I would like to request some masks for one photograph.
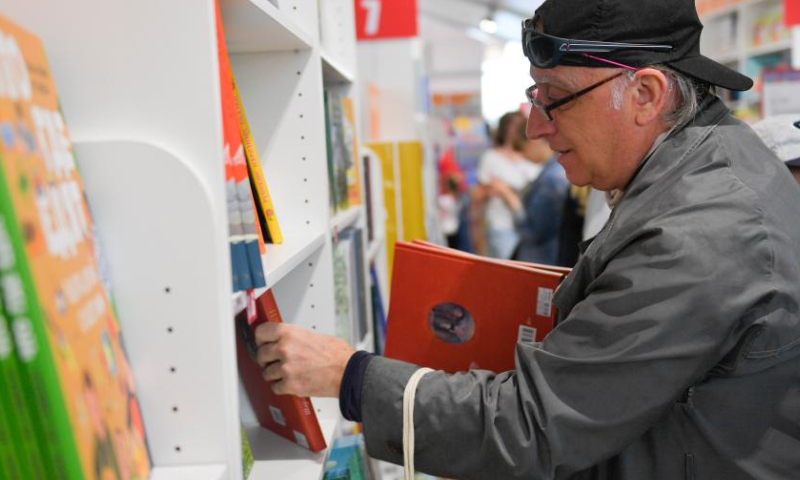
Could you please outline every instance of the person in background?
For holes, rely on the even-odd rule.
[[[478,172],[479,192],[472,200],[482,203],[486,227],[487,255],[496,258],[506,259],[510,258],[519,240],[515,227],[513,213],[502,197],[498,189],[509,188],[515,191],[519,191],[537,176],[541,167],[525,160],[520,151],[520,126],[526,122],[522,113],[517,111],[507,113],[500,118],[494,137],[494,147],[486,151],[480,159]]]
[[[526,92],[533,107],[528,119],[527,137],[546,139],[571,183],[619,193],[608,223],[590,243],[552,298],[558,316],[556,325],[540,344],[516,343],[514,370],[503,372],[475,370],[453,374],[438,371],[425,374],[415,365],[354,350],[342,341],[289,324],[264,323],[256,331],[259,361],[277,393],[338,397],[344,417],[361,422],[369,455],[397,463],[403,462],[403,402],[409,380],[424,374],[415,389],[414,418],[416,467],[425,473],[468,480],[608,480],[745,479],[796,480],[800,477],[800,284],[800,189],[783,163],[746,124],[732,116],[714,88],[742,91],[752,88],[752,80],[700,54],[701,23],[693,0],[546,0],[523,25],[522,42],[534,84]]]
[[[753,128],[767,146],[771,148],[776,154],[787,166],[797,182],[800,186],[800,113],[794,114],[784,114],[771,117],[764,119],[753,125]]]
[[[526,160],[543,168],[538,176],[518,193],[502,183],[492,185],[513,212],[518,235],[520,240],[512,255],[511,259],[544,264],[556,265],[558,261],[560,225],[562,220],[563,206],[568,194],[569,185],[565,172],[544,140],[529,140],[525,138],[525,124],[520,124],[520,151]]]

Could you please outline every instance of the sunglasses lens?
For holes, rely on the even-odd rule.
[[[528,48],[530,52],[530,59],[534,65],[541,67],[549,66],[553,60],[555,49],[553,41],[546,37],[538,35],[531,35],[531,38],[529,39]]]

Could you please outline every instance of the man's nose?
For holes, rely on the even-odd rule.
[[[556,130],[555,124],[547,118],[545,114],[537,108],[531,108],[528,116],[528,120],[526,128],[526,137],[533,140],[543,138],[555,134]]]

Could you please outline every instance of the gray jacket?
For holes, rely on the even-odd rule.
[[[424,376],[418,390],[415,416],[417,468],[433,474],[461,479],[599,479],[617,480],[800,479],[800,190],[784,166],[747,126],[730,116],[720,99],[712,98],[692,124],[671,135],[641,166],[605,227],[591,244],[555,295],[561,321],[541,345],[517,345],[516,370],[495,375],[484,370],[450,375],[438,372]],[[415,366],[378,357],[367,368],[361,394],[364,431],[370,455],[401,463],[402,391]]]

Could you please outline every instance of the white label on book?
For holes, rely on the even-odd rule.
[[[280,409],[272,405],[269,405],[270,412],[274,421],[277,423],[282,426],[286,426],[285,418],[284,417]]]
[[[519,325],[518,337],[517,342],[528,343],[534,343],[536,336],[536,328],[524,325]]]
[[[553,289],[543,288],[539,287],[538,290],[536,311],[537,315],[546,317],[550,317],[552,312],[552,303]]]
[[[305,436],[300,432],[296,430],[293,431],[295,437],[296,443],[308,449],[309,445]]]

